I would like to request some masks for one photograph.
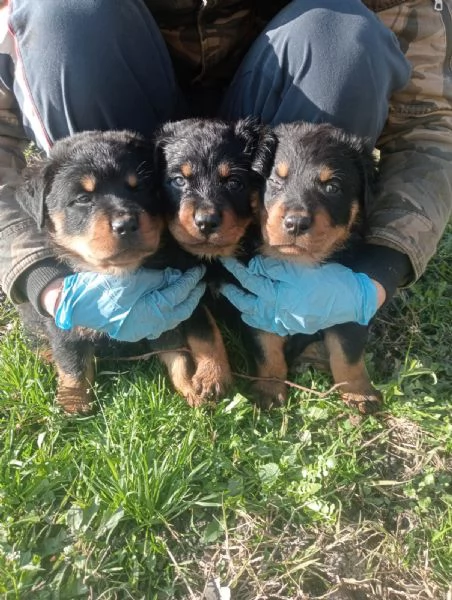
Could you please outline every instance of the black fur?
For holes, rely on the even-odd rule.
[[[265,179],[270,171],[277,140],[270,129],[256,119],[248,118],[235,122],[227,122],[217,119],[190,119],[164,124],[156,139],[156,156],[160,185],[161,205],[173,238],[191,259],[206,264],[210,289],[200,307],[186,324],[192,335],[212,335],[211,330],[217,318],[231,320],[237,325],[235,314],[223,297],[213,296],[210,292],[219,282],[232,278],[216,259],[220,257],[234,256],[245,261],[254,253],[260,242],[259,210]],[[230,380],[229,367],[224,364],[221,369],[211,360],[211,372],[218,372],[218,379]],[[216,340],[221,337],[217,329]]]
[[[361,239],[365,226],[365,211],[377,183],[377,165],[367,141],[328,124],[312,124],[297,122],[275,127],[278,144],[273,166],[267,182],[261,214],[263,244],[261,250],[264,254],[315,266],[326,261],[347,262],[350,253],[355,252],[355,242]],[[368,329],[355,323],[347,323],[322,331],[330,356],[330,364],[336,383],[347,383],[341,388],[344,400],[364,412],[370,412],[378,407],[380,395],[371,385],[364,364],[364,352]],[[287,375],[287,362],[312,338],[296,335],[281,342],[281,338],[260,332],[254,332],[256,348],[254,353],[258,358],[258,371],[261,376],[285,379]],[[264,406],[283,402],[286,396],[285,385],[277,382],[256,383],[258,397]],[[268,356],[272,356],[272,364],[269,363]],[[283,352],[286,360],[280,359]]]
[[[57,256],[68,262],[75,271],[86,270],[117,274],[135,270],[158,252],[164,222],[157,209],[155,178],[153,171],[154,149],[152,144],[136,134],[125,131],[84,132],[57,142],[52,149],[49,157],[30,166],[25,173],[25,182],[17,191],[17,199],[24,208],[48,234]],[[106,336],[96,332],[77,328],[68,332],[57,328],[52,318],[39,315],[30,304],[22,304],[19,309],[25,324],[32,333],[49,341],[53,361],[59,373],[57,398],[64,410],[70,413],[84,413],[91,410],[91,389],[94,374],[93,357],[95,350],[109,352],[111,346],[129,347],[134,345],[114,343]],[[174,332],[173,339],[165,339],[165,347],[179,347],[183,340]],[[152,260],[146,264],[152,266]]]

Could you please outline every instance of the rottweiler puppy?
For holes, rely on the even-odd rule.
[[[353,244],[361,239],[364,225],[364,208],[375,188],[377,169],[374,157],[364,140],[349,134],[328,124],[312,124],[297,122],[278,126],[274,129],[278,142],[273,167],[267,182],[260,216],[263,241],[260,250],[262,254],[310,265],[317,265],[326,261],[347,262],[347,252],[353,251]],[[377,410],[382,396],[371,384],[363,361],[368,328],[355,323],[347,323],[324,330],[323,335],[329,355],[331,369],[335,383],[344,383],[340,391],[345,402],[358,408],[362,413]],[[263,332],[254,334],[259,376],[285,380],[287,376],[287,357],[304,344],[303,336],[281,337]],[[286,398],[286,387],[283,382],[263,381],[256,384],[258,397],[263,405],[281,404]]]
[[[54,145],[48,158],[36,161],[25,171],[25,182],[17,191],[17,200],[46,232],[58,258],[65,262],[75,271],[90,271],[117,275],[135,270],[159,249],[164,221],[156,209],[152,145],[136,134],[129,132],[105,132],[92,131],[81,133],[62,139]],[[57,401],[67,413],[88,413],[91,409],[91,390],[94,378],[94,353],[96,344],[102,341],[108,343],[107,337],[90,330],[77,328],[72,331],[64,331],[56,327],[53,319],[38,314],[29,303],[18,307],[25,325],[31,333],[47,339],[58,374]]]
[[[252,117],[233,122],[228,122],[218,119],[189,119],[165,124],[157,135],[156,142],[157,168],[162,208],[172,238],[186,255],[187,266],[202,262],[208,266],[207,278],[212,288],[228,275],[215,258],[233,256],[245,259],[251,255],[260,237],[259,220],[259,206],[266,177],[270,171],[277,139],[272,131]],[[198,347],[198,359],[193,376],[192,359],[186,354],[175,353],[162,356],[174,381],[178,379],[180,387],[185,387],[187,380],[194,386],[201,400],[214,390],[216,396],[227,387],[231,380],[231,372],[221,333],[215,320],[224,316],[227,306],[218,298],[209,297],[205,299],[185,325],[190,347]]]
[[[87,271],[116,275],[132,272],[140,266],[159,269],[179,264],[178,253],[172,254],[170,248],[162,248],[165,226],[165,221],[159,210],[154,169],[154,145],[137,134],[126,131],[91,131],[77,134],[59,141],[53,146],[49,158],[30,166],[25,174],[25,183],[17,191],[18,201],[46,232],[58,258],[65,262],[76,272]],[[19,307],[26,328],[34,334],[47,339],[50,344],[52,358],[58,373],[57,400],[66,413],[86,413],[91,411],[95,354],[110,355],[113,348],[127,356],[138,345],[116,342],[104,334],[83,328],[66,331],[57,328],[52,318],[39,315],[30,304],[25,303]],[[182,325],[160,336],[157,340],[145,340],[146,350],[169,350],[187,346]],[[174,380],[175,387],[187,395],[190,390],[180,389]],[[196,347],[190,350],[196,356]]]

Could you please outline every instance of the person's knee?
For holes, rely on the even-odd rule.
[[[176,85],[169,55],[155,21],[142,0],[123,0],[116,2],[108,0],[15,0],[11,20],[12,30],[15,36],[24,79],[16,78],[15,92],[24,116],[24,123],[43,144],[44,135],[38,136],[38,127],[45,129],[47,138],[53,141],[71,133],[88,129],[130,128],[147,135],[153,132],[157,125],[171,116],[178,98]],[[152,57],[151,61],[144,61],[142,57]],[[31,103],[35,111],[28,110]]]
[[[279,83],[282,101],[276,114],[276,121],[292,120],[298,116],[307,120],[328,121],[374,140],[383,126],[387,115],[389,97],[393,91],[402,87],[408,80],[410,69],[393,33],[381,23],[379,19],[358,0],[295,0],[276,16],[266,30],[267,77],[271,80],[272,63],[277,62],[280,68]]]
[[[27,36],[27,43],[48,46],[55,43],[55,51],[59,50],[63,41],[67,44],[71,44],[71,38],[77,39],[78,45],[82,44],[87,35],[94,33],[101,38],[106,35],[111,35],[115,30],[119,32],[127,5],[137,4],[138,0],[124,0],[118,3],[107,0],[60,0],[56,2],[52,0],[15,0],[11,14],[11,23],[17,35],[23,34]]]

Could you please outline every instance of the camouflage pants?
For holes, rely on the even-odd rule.
[[[435,10],[433,0],[411,0],[405,3],[378,13],[379,19],[397,35],[402,50],[413,67],[411,78],[407,86],[391,98],[389,117],[383,133],[377,143],[381,153],[381,170],[382,192],[370,214],[371,227],[368,239],[373,242],[387,245],[406,252],[411,258],[416,278],[422,274],[428,261],[436,251],[437,245],[451,214],[452,192],[452,0],[444,0],[436,3],[441,10]]]

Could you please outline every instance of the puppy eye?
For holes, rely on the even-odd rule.
[[[82,205],[87,205],[92,203],[92,197],[87,195],[80,195],[76,197],[73,203],[75,204]]]
[[[176,176],[170,180],[171,185],[177,188],[183,188],[186,182],[185,178],[181,176]]]
[[[325,192],[329,194],[336,194],[340,192],[340,187],[339,185],[335,183],[330,182],[325,185]]]
[[[281,188],[282,186],[282,182],[280,179],[272,178],[274,177],[269,177],[268,180],[268,182],[272,187],[277,188]]]
[[[230,189],[234,190],[238,190],[242,188],[243,186],[242,182],[239,178],[235,177],[231,177],[227,179],[227,184]]]

